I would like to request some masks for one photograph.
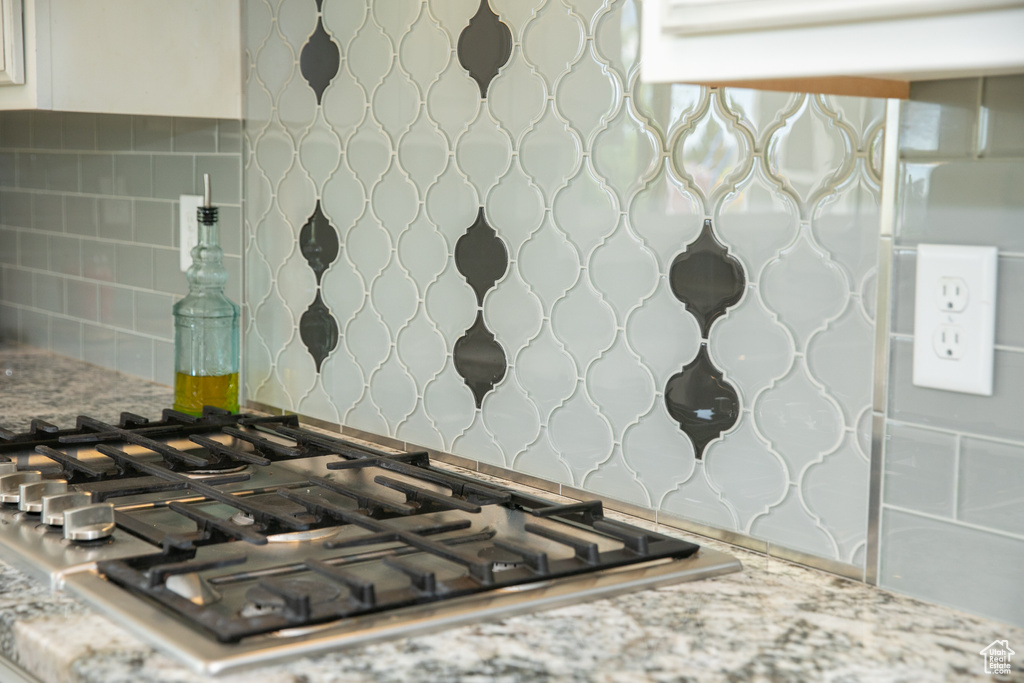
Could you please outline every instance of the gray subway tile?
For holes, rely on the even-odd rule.
[[[153,184],[152,157],[148,155],[115,155],[114,160],[114,172],[115,194],[136,197],[151,197],[153,192]]]
[[[18,151],[16,155],[16,160],[18,187],[29,189],[47,189],[47,171],[45,155],[30,151]]]
[[[5,187],[15,187],[17,184],[17,153],[13,152],[2,152],[0,155],[0,186]]]
[[[214,205],[235,204],[240,204],[240,192],[241,174],[240,157],[234,156],[196,156],[196,179],[197,193],[202,184],[203,175],[208,173],[211,178]]]
[[[32,272],[11,266],[5,266],[2,273],[4,298],[7,302],[27,306],[32,306],[33,289],[32,284]]]
[[[63,192],[79,192],[79,158],[78,154],[56,153],[48,155],[46,161],[47,165],[48,189]]]
[[[28,310],[22,310],[20,316],[19,339],[21,343],[43,349],[50,349],[50,331],[49,326],[50,316],[46,313]]]
[[[958,518],[967,522],[1024,536],[1024,444],[1007,444],[966,437],[962,440],[959,475],[958,505]]]
[[[220,244],[226,255],[241,256],[242,234],[242,222],[241,211],[239,207],[226,206],[220,208],[218,218],[219,236]]]
[[[1024,202],[1024,160],[982,160],[939,163],[902,163],[899,195],[901,199],[898,216],[896,243],[907,247],[921,242],[983,245],[997,245],[1003,250],[1024,251]]]
[[[117,370],[123,373],[148,379],[152,379],[153,356],[152,340],[132,333],[117,331],[116,335],[117,353]]]
[[[212,119],[186,118],[174,118],[174,151],[179,152],[202,153],[212,153],[217,151],[217,121]]]
[[[883,512],[882,520],[879,582],[882,587],[933,602],[961,609],[1020,626],[1024,626],[1024,591],[1020,590],[1021,568],[1024,564],[1024,541],[886,508]]]
[[[93,197],[77,196],[70,195],[65,197],[65,210],[66,214],[65,223],[66,232],[89,237],[94,237],[98,235],[97,213],[97,199]]]
[[[1020,305],[1020,294],[1024,292],[1024,258],[1015,257],[1000,257],[998,261],[998,280],[995,342],[1000,345],[1024,348],[1024,312]],[[899,334],[914,334],[914,323],[916,261],[916,252],[908,250],[897,250],[893,262],[893,301],[892,332]]]
[[[155,116],[135,116],[133,121],[134,141],[134,149],[138,151],[167,152],[172,151],[173,127],[173,119],[169,117]]]
[[[77,113],[65,112],[63,120],[63,126],[64,148],[71,150],[96,150],[97,134],[96,114],[88,113]]]
[[[241,153],[242,149],[242,141],[241,122],[237,120],[231,120],[226,119],[218,121],[218,147],[217,151],[223,153]]]
[[[52,317],[51,322],[51,348],[53,352],[78,359],[82,358],[82,325],[81,321],[57,317]]]
[[[18,248],[17,244],[18,238],[18,232],[12,229],[0,227],[0,263],[16,264],[18,259]]]
[[[116,248],[117,270],[117,281],[122,284],[149,289],[153,288],[152,248],[148,246],[131,244],[118,244]]]
[[[83,240],[82,247],[82,275],[86,278],[109,282],[115,281],[116,275],[115,248],[114,244],[92,240]]]
[[[43,233],[27,231],[21,231],[18,236],[18,248],[20,255],[20,263],[23,267],[34,268],[43,270],[48,269],[48,248],[47,235]]]
[[[132,127],[132,117],[127,115],[104,114],[96,117],[97,127],[97,145],[99,150],[120,151],[131,151]]]
[[[131,241],[133,232],[132,202],[128,199],[116,198],[100,198],[97,202],[97,216],[99,236],[104,238]]]
[[[2,133],[0,133],[0,144],[6,148],[26,148],[31,146],[31,111],[8,111],[2,113]]]
[[[48,193],[37,193],[32,195],[33,229],[57,232],[64,232],[64,198],[62,194]]]
[[[81,184],[82,192],[96,194],[112,194],[114,190],[114,163],[113,156],[108,154],[83,154],[80,161],[81,167]]]
[[[7,226],[32,228],[32,197],[30,193],[14,190],[2,189],[0,193],[0,222]]]
[[[153,247],[154,275],[154,289],[164,293],[185,296],[188,292],[188,284],[184,273],[180,271],[179,251],[176,249]]]
[[[153,245],[173,246],[172,204],[165,201],[135,199],[135,241]]]
[[[992,157],[1024,156],[1024,75],[1012,75],[986,78],[984,84],[981,114],[981,154]]]
[[[62,235],[49,235],[50,270],[67,275],[73,275],[77,276],[81,274],[81,240],[76,237],[70,237]]]
[[[901,156],[908,158],[935,156],[956,157],[966,157],[974,155],[978,93],[982,81],[978,78],[914,82],[911,87],[909,100],[904,104],[901,112],[899,138]]]
[[[174,385],[175,372],[174,344],[169,342],[154,340],[153,344],[154,350],[154,381],[170,386]]]
[[[909,340],[893,339],[891,348],[889,400],[889,416],[901,421],[1016,440],[1024,440],[1024,422],[1021,418],[1021,407],[1024,403],[1024,353],[996,350],[994,361],[994,391],[991,397],[919,387],[912,385],[912,344]]]
[[[225,294],[229,299],[237,304],[241,303],[241,270],[242,272],[241,257],[225,256],[223,261],[229,277],[225,287]]]
[[[890,424],[887,429],[884,464],[884,503],[936,515],[953,517],[955,504],[956,452],[956,436],[910,426]]]
[[[50,149],[61,149],[63,145],[62,139],[63,115],[59,112],[40,110],[33,112],[32,121],[32,144],[33,148]]]
[[[116,352],[115,333],[113,329],[84,322],[82,326],[83,342],[83,360],[102,367],[116,369]]]
[[[135,327],[136,331],[169,340],[173,340],[172,296],[165,294],[159,294],[144,292],[137,292],[135,298]]]
[[[196,194],[195,190],[194,157],[181,155],[153,155],[154,179],[153,196],[158,198],[178,200],[181,194]]]
[[[17,308],[0,303],[0,341],[16,341],[19,335],[18,331],[20,314]]]
[[[100,285],[99,290],[99,322],[107,325],[130,330],[134,328],[134,292],[129,289],[112,285]]]
[[[58,275],[37,272],[33,274],[33,306],[54,313],[64,313],[64,278]]]
[[[66,280],[66,308],[67,314],[73,317],[93,321],[98,320],[99,305],[98,290],[98,285],[93,282],[78,280]]]

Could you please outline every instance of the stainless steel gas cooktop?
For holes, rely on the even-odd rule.
[[[125,412],[116,426],[82,416],[71,430],[34,420],[27,433],[0,432],[0,523],[2,557],[55,588],[75,593],[157,647],[202,672],[217,673],[286,658],[737,571],[741,563],[723,553],[607,518],[599,501],[561,504],[432,465],[426,452],[396,452],[303,429],[295,416],[233,415],[209,409],[199,418],[168,410],[156,422]]]

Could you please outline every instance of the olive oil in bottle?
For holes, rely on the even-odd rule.
[[[229,276],[223,264],[223,253],[219,245],[216,207],[212,206],[209,174],[204,176],[204,205],[197,209],[199,241],[192,251],[193,264],[186,273],[190,293],[174,306],[175,334],[175,410],[195,415],[201,414],[204,405],[238,412],[239,332],[239,307],[227,298],[223,290]]]

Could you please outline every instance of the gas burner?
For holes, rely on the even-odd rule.
[[[434,465],[426,452],[398,452],[301,428],[296,416],[233,415],[211,410],[198,418],[166,410],[157,423],[127,412],[116,425],[81,416],[72,430],[36,421],[26,433],[0,435],[0,489],[0,554],[93,603],[154,644],[188,659],[196,670],[212,673],[389,637],[738,570],[736,560],[691,543],[605,518],[600,501],[560,504]]]

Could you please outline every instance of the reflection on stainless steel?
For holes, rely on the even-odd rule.
[[[21,511],[33,513],[42,512],[42,497],[66,493],[68,489],[66,481],[60,480],[49,480],[20,484],[19,489],[19,499],[18,506]]]
[[[165,588],[187,599],[194,604],[202,606],[211,604],[221,599],[221,594],[210,586],[208,582],[196,573],[170,575],[165,582]]]
[[[42,521],[49,525],[60,526],[64,525],[64,514],[67,509],[81,507],[91,503],[91,497],[88,493],[74,492],[67,492],[62,494],[48,495],[43,496],[41,500],[41,515]]]
[[[79,507],[66,509],[64,513],[64,537],[69,540],[76,541],[91,541],[108,537],[113,533],[115,526],[114,506],[109,503],[96,503]]]
[[[25,471],[7,474],[0,476],[0,503],[18,503],[20,499],[20,486],[23,484],[41,481],[42,477],[41,473],[37,471]]]

